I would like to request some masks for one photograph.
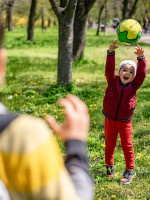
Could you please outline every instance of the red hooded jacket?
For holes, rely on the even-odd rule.
[[[120,80],[119,76],[115,75],[115,52],[108,52],[107,56],[106,63],[105,75],[107,80],[108,86],[106,90],[106,91],[103,102],[103,111],[102,111],[105,116],[106,117],[115,121],[130,121],[132,118],[133,113],[135,109],[136,103],[136,92],[142,84],[146,76],[146,60],[144,56],[141,58],[137,58],[138,61],[137,66],[137,72],[135,77],[132,82],[126,85],[123,85]]]

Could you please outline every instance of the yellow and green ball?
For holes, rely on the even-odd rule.
[[[119,23],[118,27],[117,28],[117,36],[120,42],[124,43],[125,44],[131,44],[135,43],[141,38],[142,34],[142,30],[141,26],[136,20],[130,19],[126,19]]]

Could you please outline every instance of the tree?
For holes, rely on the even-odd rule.
[[[83,57],[85,44],[86,37],[86,33],[88,21],[89,14],[92,7],[96,0],[79,0],[77,6],[76,13],[75,11],[74,28],[74,33],[73,50],[73,56],[74,60],[77,60]]]
[[[3,17],[2,17],[4,9],[5,11],[6,9],[5,10],[6,4],[6,2],[4,2],[0,1],[0,21],[3,21]]]
[[[127,0],[123,0],[123,4],[122,15],[122,21],[124,19],[131,18],[134,14],[136,10],[136,6],[139,1],[140,0],[133,0],[135,1]]]
[[[43,31],[45,31],[46,28],[45,23],[45,14],[44,9],[45,8],[41,7],[41,20],[42,22],[41,26]]]
[[[135,0],[133,4],[132,8],[129,13],[129,18],[131,18],[134,14],[136,10],[136,6],[139,0]]]
[[[8,29],[9,31],[13,31],[13,25],[12,18],[12,14],[14,2],[14,0],[8,0],[6,1],[7,5],[7,10],[6,8],[7,16],[7,23]]]
[[[33,41],[34,33],[34,29],[35,17],[37,4],[37,0],[32,0],[31,3],[30,13],[29,14],[29,18],[27,30],[27,40]]]
[[[52,8],[56,15],[58,19],[59,29],[59,41],[58,60],[58,64],[57,79],[57,83],[65,88],[67,88],[69,83],[72,82],[72,59],[73,39],[73,29],[74,17],[77,4],[77,1],[79,0],[62,0],[60,1],[60,5],[59,7],[56,1],[57,0],[49,0],[49,1],[51,4]]]
[[[21,17],[21,18],[29,15],[29,11],[31,6],[31,0],[18,0],[20,1],[16,0],[14,4],[13,11],[13,15],[16,16],[16,15]]]
[[[98,18],[98,23],[96,35],[98,36],[99,35],[100,25],[101,19],[101,15],[103,11],[104,7],[104,4],[101,5],[100,3],[99,13]]]
[[[43,31],[45,31],[47,27],[48,25],[49,27],[49,23],[47,26],[46,23],[46,19],[49,20],[50,18],[50,11],[49,13],[50,4],[47,3],[47,0],[40,0],[39,5],[38,3],[40,10],[38,8],[37,13],[39,11],[40,12],[41,20],[41,26]]]

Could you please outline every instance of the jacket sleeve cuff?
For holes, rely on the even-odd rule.
[[[110,56],[115,55],[115,51],[110,52],[108,48],[107,52],[107,56],[108,55]]]
[[[141,60],[145,59],[145,58],[144,54],[142,57],[137,57],[137,60]]]

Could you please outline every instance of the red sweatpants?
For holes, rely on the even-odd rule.
[[[126,164],[126,169],[133,169],[134,167],[134,155],[132,141],[132,121],[129,121],[125,122],[109,120],[109,119],[105,117],[105,161],[106,165],[110,166],[114,164],[114,155],[116,144],[118,133],[120,134],[122,150],[123,150]]]

